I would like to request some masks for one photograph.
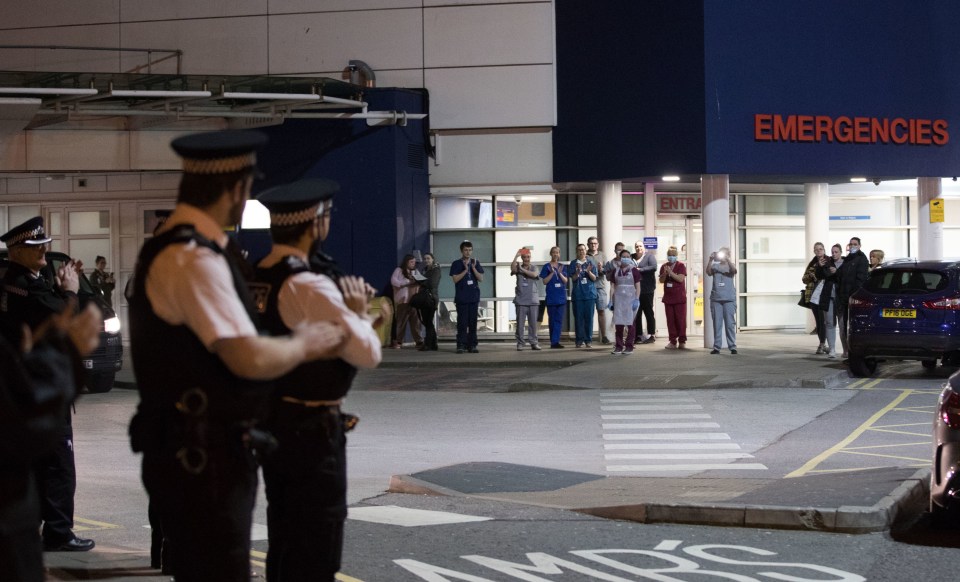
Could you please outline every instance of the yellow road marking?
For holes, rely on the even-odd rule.
[[[848,384],[847,389],[855,389],[861,384],[867,381],[867,379],[863,378],[852,382],[849,386]]]
[[[870,427],[888,412],[896,407],[912,393],[912,390],[905,390],[889,404],[872,416],[840,442],[810,460],[800,468],[786,475],[785,478],[789,478],[802,476],[811,471],[828,458],[840,450],[844,449],[870,428]]]
[[[920,462],[925,462],[930,459],[925,459],[893,455],[889,455],[876,453],[871,453],[847,450],[843,450],[838,452],[840,453],[885,458],[896,459]]]
[[[334,579],[344,582],[362,582],[362,581],[354,577],[341,573],[337,573]],[[251,550],[250,555],[255,558],[266,559],[267,553],[255,550]],[[265,567],[265,563],[255,560],[251,560],[252,563],[261,567]]]
[[[870,381],[861,388],[864,390],[868,390],[872,389],[878,384],[883,381],[883,378],[878,378]]]
[[[877,429],[882,428],[886,429],[887,428],[893,428],[913,426],[928,426],[932,424],[929,422],[922,423],[910,423],[887,425],[880,425],[873,428]]]
[[[877,428],[870,427],[866,430],[877,432],[886,433],[907,435],[912,436],[916,436],[920,437],[929,436],[929,433],[918,433],[905,431],[889,430]]]
[[[96,530],[119,529],[123,527],[119,525],[102,522],[76,517],[74,519],[75,524],[74,531],[92,531]]]
[[[921,442],[919,443],[897,443],[891,444],[873,445],[852,447],[848,447],[844,450],[848,451],[853,450],[869,449],[882,448],[896,447],[907,446],[920,446],[929,447],[931,446],[930,442]]]

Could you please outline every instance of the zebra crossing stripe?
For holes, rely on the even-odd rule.
[[[724,433],[636,433],[632,434],[603,434],[603,440],[701,440],[730,440],[729,434]]]
[[[602,426],[603,430],[632,429],[630,430],[657,429],[681,429],[704,428],[720,428],[720,424],[713,422],[663,422],[659,423],[653,422],[648,423],[604,423]]]
[[[645,405],[621,405],[601,406],[601,411],[649,411],[662,410],[666,411],[671,410],[702,410],[702,406],[698,404],[647,404]]]
[[[732,459],[740,459],[755,458],[748,453],[736,452],[730,452],[728,453],[628,453],[606,454],[604,459],[611,460],[709,460]]]
[[[738,450],[741,448],[739,444],[733,443],[608,443],[604,445],[605,450]]]
[[[615,472],[624,473],[657,473],[674,472],[697,473],[707,471],[739,470],[758,471],[764,471],[769,469],[765,465],[759,464],[711,464],[705,463],[700,464],[660,465],[627,465],[607,466],[606,470],[611,473]]]
[[[636,404],[651,403],[694,403],[697,401],[693,398],[682,398],[676,397],[672,398],[664,397],[658,398],[646,398],[642,399],[632,398],[617,398],[601,399],[601,403],[606,403],[610,404],[615,403],[632,403]]]
[[[601,414],[601,420],[675,420],[698,419],[707,419],[711,418],[709,414],[703,413],[650,413],[648,414]]]

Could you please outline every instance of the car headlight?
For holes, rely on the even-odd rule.
[[[121,324],[119,319],[117,316],[104,320],[104,331],[108,333],[119,333],[121,328]]]

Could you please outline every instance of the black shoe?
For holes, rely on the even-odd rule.
[[[648,338],[639,342],[642,344],[648,344],[653,343],[656,341],[654,336],[648,336]]]
[[[462,354],[466,352],[465,351],[462,347],[458,347],[456,350],[457,355],[458,354]]]
[[[737,349],[731,349],[731,354],[735,355],[739,353],[738,352]]]
[[[609,339],[606,337],[602,337],[601,342],[601,344],[605,345],[609,345],[611,343]]]
[[[715,348],[711,350],[710,354],[715,355],[720,353],[721,352],[717,349]]]
[[[551,349],[560,349],[566,347],[563,345],[558,343],[556,344],[551,344]]]
[[[52,552],[57,551],[83,552],[92,550],[95,546],[94,540],[75,537],[74,538],[66,542],[59,544],[50,544],[44,543],[44,551]]]
[[[469,349],[469,353],[479,353],[479,351],[477,347],[474,347]]]

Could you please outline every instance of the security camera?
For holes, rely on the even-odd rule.
[[[873,182],[875,186],[880,186],[878,185],[882,182],[881,181],[880,179],[874,179]]]

